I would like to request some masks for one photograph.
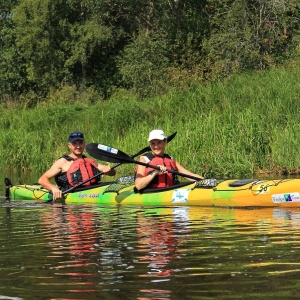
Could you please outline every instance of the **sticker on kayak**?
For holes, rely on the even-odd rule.
[[[100,198],[100,194],[99,193],[97,194],[79,194],[78,197],[79,199],[90,198]]]
[[[287,193],[283,194],[276,194],[272,195],[272,199],[274,203],[279,203],[296,202],[300,202],[300,197],[299,193]]]
[[[118,152],[118,150],[114,148],[101,144],[98,144],[98,149],[103,150],[110,153],[117,154]]]
[[[180,189],[175,189],[172,196],[172,203],[187,203],[188,201],[188,195],[191,189],[190,188],[188,189],[184,189],[178,190]]]

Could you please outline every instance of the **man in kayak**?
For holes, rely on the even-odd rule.
[[[148,153],[140,157],[140,162],[147,163],[158,166],[160,170],[153,169],[153,168],[142,165],[137,165],[136,171],[135,184],[136,189],[140,190],[147,187],[156,188],[161,188],[174,185],[178,182],[176,178],[173,173],[166,171],[169,170],[174,170],[191,176],[198,177],[200,181],[203,177],[197,174],[195,174],[187,170],[176,161],[172,157],[165,153],[165,149],[167,145],[167,139],[165,133],[161,130],[152,130],[149,135],[148,142],[150,143],[151,153]],[[192,179],[186,178],[188,180],[193,181]]]
[[[79,184],[87,180],[92,177],[94,177],[93,179],[81,185],[83,186],[97,183],[101,178],[100,172],[113,177],[116,173],[115,169],[111,169],[110,165],[103,165],[98,163],[94,160],[83,155],[85,147],[84,136],[82,132],[76,131],[69,134],[68,145],[71,152],[69,155],[65,155],[60,158],[39,178],[38,183],[53,193],[53,201],[62,197],[62,191]],[[50,178],[55,178],[56,184],[51,183]],[[95,177],[98,174],[100,175]]]

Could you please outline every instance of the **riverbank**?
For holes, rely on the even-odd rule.
[[[300,142],[300,107],[299,103],[300,85],[300,66],[293,67],[233,76],[225,82],[216,82],[205,85],[193,85],[188,89],[171,92],[166,96],[141,101],[125,93],[106,101],[93,99],[93,101],[75,100],[64,104],[63,97],[54,101],[46,101],[32,108],[21,105],[1,109],[0,132],[0,166],[4,173],[12,170],[19,172],[44,171],[60,156],[68,152],[67,137],[72,130],[80,130],[84,132],[87,142],[97,142],[112,146],[132,155],[148,145],[147,138],[149,131],[155,128],[161,128],[169,135],[177,130],[177,136],[168,146],[167,152],[171,154],[187,168],[207,177],[248,177],[255,173],[284,175],[289,174],[299,174],[300,164],[299,146]],[[121,173],[133,172],[135,166],[131,164],[119,167]]]

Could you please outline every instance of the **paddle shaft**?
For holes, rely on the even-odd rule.
[[[158,170],[160,170],[161,169],[157,166],[142,162],[134,160],[135,159],[125,158],[120,158],[120,160],[124,160],[125,162],[138,164],[141,165],[152,168]],[[166,171],[173,174],[178,175],[183,177],[192,179],[198,181],[203,179],[204,178],[199,178],[194,176],[179,172],[175,170],[173,170],[167,169]]]
[[[77,185],[70,188],[62,192],[63,195],[68,193],[71,192],[77,188],[94,179],[95,178],[104,174],[104,172],[101,172],[97,174],[80,183]],[[114,169],[122,164],[121,162],[119,163],[118,163],[112,166],[111,169]]]

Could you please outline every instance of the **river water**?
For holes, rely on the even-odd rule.
[[[126,207],[120,206],[106,207],[79,205],[47,204],[24,202],[5,202],[2,184],[0,207],[0,299],[208,299],[298,299],[300,290],[299,276],[300,272],[300,209],[241,209],[182,207],[165,208],[153,207]]]

